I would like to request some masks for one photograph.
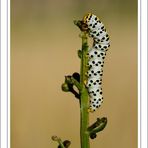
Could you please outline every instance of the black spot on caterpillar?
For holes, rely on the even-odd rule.
[[[102,80],[103,70],[104,60],[106,55],[106,51],[107,51],[109,46],[110,46],[109,36],[106,31],[104,24],[100,21],[98,17],[91,13],[87,13],[83,18],[82,21],[84,25],[88,27],[84,29],[88,31],[88,35],[93,39],[93,45],[91,49],[89,49],[88,55],[89,59],[88,62],[88,66],[89,68],[87,73],[88,77],[88,80],[86,85],[87,87],[90,98],[90,103],[89,110],[90,112],[94,112],[98,107],[100,107],[103,101],[102,84]]]

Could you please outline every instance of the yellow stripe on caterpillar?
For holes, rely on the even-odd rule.
[[[87,13],[83,18],[83,22],[86,23],[87,23],[87,19],[89,19],[92,15],[92,13]]]

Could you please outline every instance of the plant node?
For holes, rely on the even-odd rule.
[[[73,73],[73,74],[74,75],[70,76],[71,75],[65,76],[65,81],[62,85],[61,87],[64,92],[70,92],[74,94],[76,98],[80,99],[80,95],[74,88],[75,85],[76,87],[79,91],[80,93],[81,87],[79,81],[80,81],[80,77],[79,73],[75,73],[77,72]]]

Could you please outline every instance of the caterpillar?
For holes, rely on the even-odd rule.
[[[100,107],[103,102],[102,84],[103,68],[104,64],[104,60],[106,56],[106,51],[107,51],[109,46],[110,46],[109,36],[104,25],[97,16],[91,13],[89,13],[85,15],[82,20],[83,26],[82,30],[87,30],[88,32],[89,38],[90,36],[93,40],[93,44],[91,48],[89,49],[88,54],[88,70],[87,74],[88,78],[86,85],[86,87],[87,87],[90,99],[90,103],[89,110],[91,112],[97,111],[95,110]]]

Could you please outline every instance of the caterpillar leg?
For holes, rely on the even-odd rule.
[[[96,111],[92,109],[93,108],[88,108],[88,112],[94,113],[92,112]]]

